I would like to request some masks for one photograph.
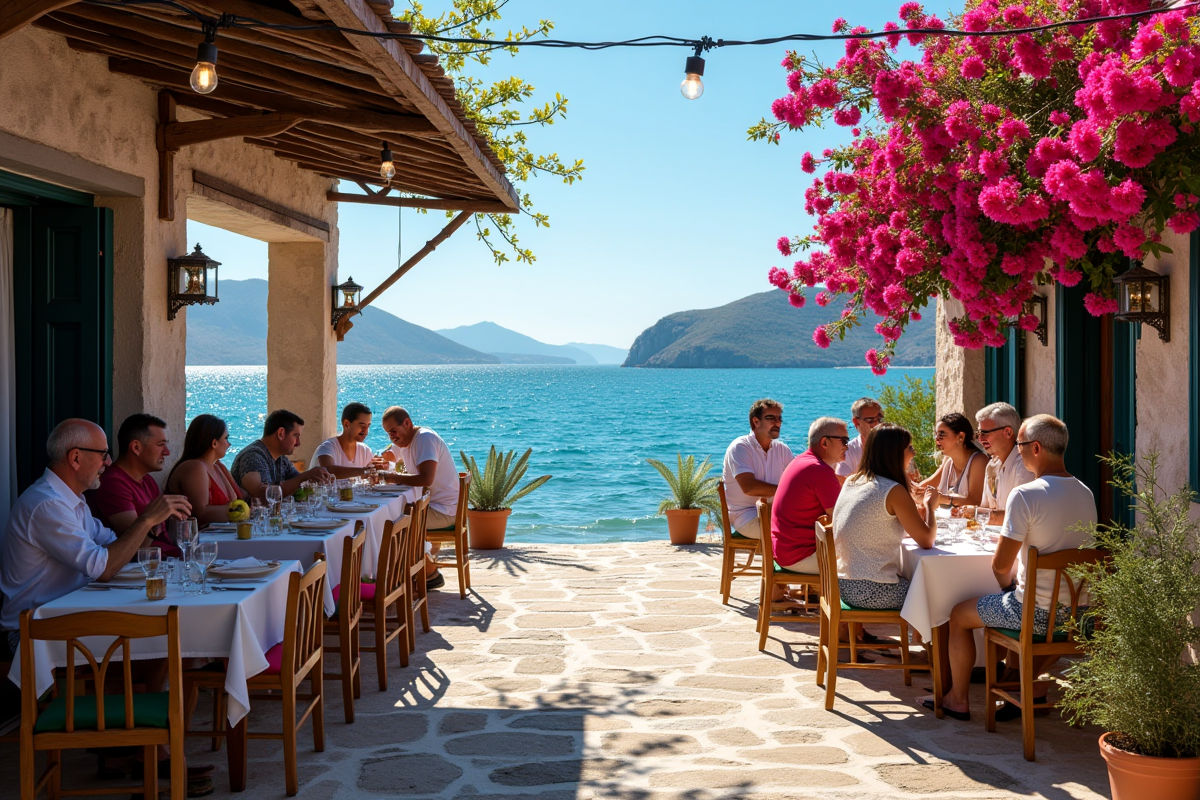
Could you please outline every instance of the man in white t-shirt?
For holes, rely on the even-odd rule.
[[[861,397],[852,404],[852,423],[859,435],[850,441],[847,447],[845,459],[834,468],[840,482],[844,483],[845,479],[857,472],[860,464],[865,438],[869,432],[884,421],[884,414],[881,406],[876,399],[869,397]]]
[[[346,405],[342,413],[340,434],[324,441],[315,451],[310,463],[310,468],[320,466],[337,478],[350,478],[362,476],[376,461],[373,451],[364,442],[369,432],[372,419],[372,413],[369,407],[361,403],[353,402]]]
[[[1032,481],[1035,477],[1025,466],[1016,446],[1017,434],[1021,424],[1021,419],[1015,408],[1007,403],[997,402],[983,408],[976,413],[977,428],[976,439],[991,458],[986,467],[983,494],[979,507],[992,510],[989,524],[1003,525],[1008,496],[1014,488]]]
[[[404,467],[404,472],[385,474],[385,480],[390,483],[429,489],[430,501],[427,516],[427,530],[438,530],[454,526],[459,495],[459,479],[456,465],[444,440],[432,430],[414,425],[409,413],[403,407],[391,406],[383,413],[383,426],[393,444],[389,450]],[[434,543],[426,567],[427,584],[430,589],[439,588],[445,581],[433,560],[440,546]]]
[[[1048,627],[1053,572],[1039,570],[1036,599],[1026,597],[1028,547],[1037,547],[1040,555],[1079,548],[1089,540],[1088,525],[1098,521],[1092,490],[1066,471],[1064,456],[1068,440],[1067,426],[1055,417],[1043,414],[1026,419],[1019,429],[1016,445],[1027,469],[1034,475],[1034,480],[1012,489],[1008,496],[1002,535],[991,565],[998,585],[1004,591],[959,603],[950,618],[949,649],[952,684],[942,703],[947,716],[959,719],[969,719],[968,687],[976,656],[974,629],[986,627],[1020,630],[1024,602],[1036,601],[1034,633],[1045,634]],[[997,710],[997,719],[1003,721],[1020,716],[1015,706]],[[1032,665],[1035,676],[1041,673],[1054,659]],[[1059,598],[1069,597],[1064,586]],[[932,710],[932,699],[922,703]]]
[[[765,398],[755,402],[749,411],[750,434],[735,439],[728,447],[723,461],[723,478],[731,527],[739,534],[747,538],[760,539],[762,534],[756,506],[758,498],[772,498],[784,470],[794,457],[788,446],[778,439],[783,419],[782,405],[773,400]]]

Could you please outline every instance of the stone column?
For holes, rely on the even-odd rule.
[[[961,305],[955,300],[939,297],[936,315],[936,413],[938,418],[952,412],[960,412],[974,422],[974,413],[984,405],[985,393],[985,366],[984,351],[962,348],[956,345],[947,325],[947,321],[964,313]]]
[[[337,237],[331,242],[271,242],[268,247],[269,276],[267,355],[268,366],[267,387],[268,410],[287,408],[306,420],[300,448],[292,457],[307,461],[319,443],[336,432],[337,406],[336,340],[330,322],[331,288],[337,281]]]

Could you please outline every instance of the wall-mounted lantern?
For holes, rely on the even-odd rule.
[[[201,247],[198,243],[191,254],[181,257],[168,260],[168,319],[173,321],[179,310],[189,305],[202,304],[212,305],[218,303],[218,268],[220,264],[207,256],[201,251]]]
[[[1038,321],[1037,327],[1027,332],[1037,336],[1043,346],[1047,346],[1048,320],[1048,305],[1047,296],[1035,293],[1024,303],[1024,314],[1037,317]]]
[[[1130,322],[1147,323],[1157,330],[1162,341],[1170,342],[1169,291],[1169,276],[1159,274],[1138,265],[1115,277],[1113,282],[1117,289],[1118,309],[1115,319]]]
[[[334,287],[332,298],[331,323],[335,329],[339,329],[339,322],[346,316],[358,313],[357,308],[360,300],[363,287],[355,283],[352,278],[340,285]]]

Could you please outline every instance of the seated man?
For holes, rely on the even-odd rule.
[[[118,459],[100,474],[100,487],[86,493],[87,502],[94,516],[117,535],[123,533],[161,493],[159,486],[152,473],[161,472],[166,457],[170,455],[164,421],[151,415],[140,413],[127,417],[118,430]],[[159,546],[164,558],[181,556],[181,549],[168,537],[164,525],[159,525],[152,530],[144,546]]]
[[[813,575],[818,572],[815,535],[815,523],[818,518],[832,514],[841,486],[834,470],[844,457],[849,439],[846,422],[832,417],[821,417],[810,424],[807,450],[793,460],[785,469],[779,483],[772,510],[772,543],[776,562],[786,570]]]
[[[845,479],[857,472],[862,456],[864,442],[868,433],[885,420],[881,404],[873,397],[861,397],[852,404],[852,422],[858,434],[848,445],[845,459],[836,466],[835,471],[840,482],[844,483]]]
[[[404,467],[404,473],[386,473],[385,480],[390,483],[430,489],[430,501],[427,516],[427,531],[454,527],[459,495],[459,479],[456,466],[444,440],[431,429],[415,426],[408,412],[403,407],[391,406],[383,413],[383,426],[393,444],[389,450]],[[433,560],[439,549],[438,544],[429,549],[431,556],[426,566],[427,588],[434,589],[444,586],[445,580]]]
[[[183,496],[161,495],[148,503],[140,515],[130,522],[119,536],[92,517],[82,492],[98,487],[100,475],[111,462],[105,433],[98,425],[81,419],[68,419],[58,424],[48,438],[46,447],[49,464],[44,474],[21,494],[10,513],[0,554],[0,591],[4,596],[0,624],[10,651],[19,643],[19,613],[35,608],[87,585],[92,580],[107,581],[137,556],[151,530],[171,517],[186,518],[190,512],[189,502]]]
[[[998,402],[987,406],[976,413],[977,429],[976,439],[991,458],[985,469],[984,487],[980,507],[992,510],[989,524],[1003,525],[1007,499],[1013,488],[1025,484],[1034,479],[1034,475],[1026,468],[1016,446],[1017,434],[1021,421],[1016,409],[1006,403]]]
[[[377,460],[371,448],[363,443],[369,433],[372,417],[371,409],[364,404],[353,402],[346,405],[342,413],[340,434],[324,441],[316,450],[310,462],[310,467],[322,467],[336,478],[349,478],[362,476]]]
[[[1067,425],[1051,415],[1042,414],[1029,418],[1020,427],[1016,445],[1027,469],[1035,476],[1034,480],[1012,489],[1008,497],[1002,535],[993,558],[993,573],[1003,591],[958,603],[950,618],[949,651],[952,684],[943,699],[944,714],[963,721],[970,718],[968,691],[971,671],[977,658],[973,630],[986,627],[1020,630],[1023,604],[1031,599],[1026,597],[1028,546],[1037,547],[1040,555],[1079,548],[1090,538],[1079,523],[1095,523],[1098,515],[1091,490],[1065,470],[1064,456],[1068,441]],[[1035,615],[1035,633],[1045,634],[1048,624],[1052,574],[1039,571]],[[1033,664],[1035,675],[1050,665]],[[932,698],[921,701],[926,708],[933,709]],[[1015,717],[1011,713],[997,719]]]
[[[268,415],[264,424],[263,438],[252,443],[239,452],[234,461],[231,470],[232,476],[249,496],[264,499],[267,485],[280,485],[284,498],[293,495],[304,481],[311,480],[325,480],[330,475],[322,466],[314,467],[302,473],[298,471],[288,458],[299,446],[304,422],[297,414],[279,408]]]
[[[779,439],[783,417],[782,405],[773,400],[764,398],[752,404],[749,414],[750,434],[735,439],[728,447],[723,461],[723,478],[731,527],[744,538],[761,539],[760,524],[756,505],[758,498],[772,498],[785,468],[793,459],[792,451]]]

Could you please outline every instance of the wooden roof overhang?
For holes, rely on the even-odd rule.
[[[191,91],[189,78],[203,34],[196,18],[171,5],[108,5],[58,0],[0,0],[0,38],[27,23],[65,37],[73,49],[107,56],[110,72],[131,76],[161,89],[157,144],[164,179],[170,184],[172,155],[182,147],[235,136],[319,174],[368,186],[385,186],[378,171],[383,140],[391,144],[397,171],[388,188],[421,196],[401,199],[330,193],[330,200],[386,201],[390,204],[500,213],[518,210],[518,195],[504,175],[504,166],[455,97],[453,82],[419,41],[382,39],[339,32],[331,26],[377,32],[408,33],[411,27],[391,17],[392,0],[178,0],[176,4],[213,19],[228,14],[272,25],[332,27],[300,30],[259,27],[221,27],[217,33],[219,85],[211,95]],[[210,119],[186,122],[175,120],[175,105],[206,114]],[[162,192],[160,216],[173,218],[168,192]]]

